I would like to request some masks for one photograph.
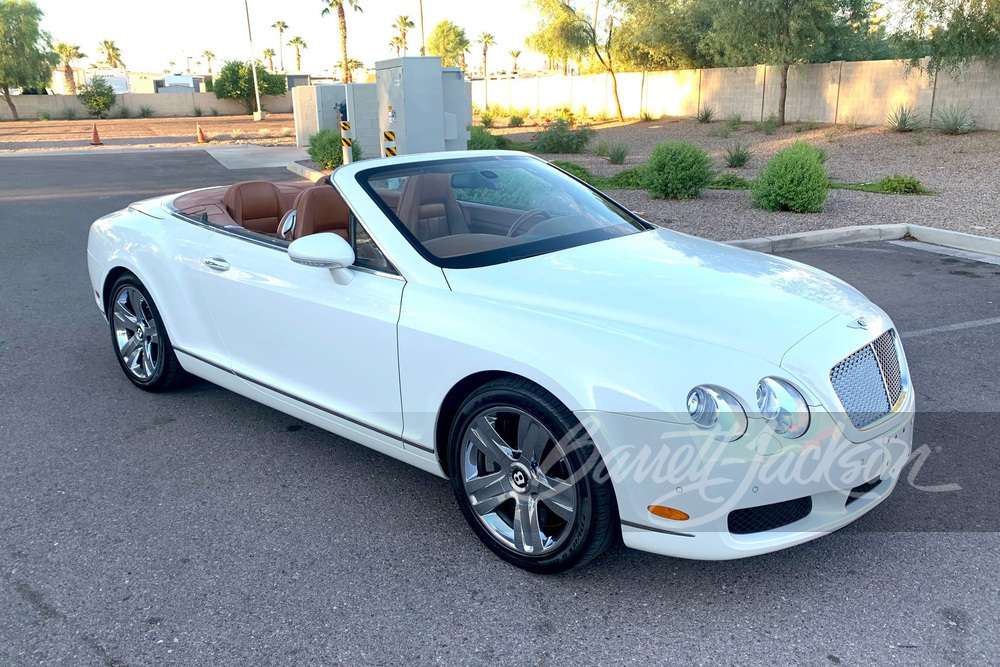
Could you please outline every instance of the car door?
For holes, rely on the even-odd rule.
[[[201,270],[203,294],[227,350],[233,372],[259,389],[284,395],[339,418],[397,437],[401,436],[402,424],[397,353],[397,326],[405,281],[390,271],[356,270],[349,285],[336,284],[329,270],[292,263],[288,256],[286,243],[230,234],[215,234],[204,246]]]

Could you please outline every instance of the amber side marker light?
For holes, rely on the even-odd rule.
[[[677,509],[663,506],[651,505],[647,509],[652,514],[659,517],[667,519],[681,521],[689,519],[689,515],[686,513]]]

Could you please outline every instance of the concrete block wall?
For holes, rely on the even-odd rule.
[[[837,117],[842,61],[823,64],[809,64],[790,68],[787,82],[786,118],[796,120],[813,120],[825,123],[835,123]],[[764,78],[765,86],[761,118],[754,115],[753,120],[762,120],[777,112],[780,95],[781,68],[768,66]]]
[[[699,108],[714,107],[717,119],[722,119],[738,113],[745,120],[758,118],[762,107],[765,67],[752,67],[705,69],[701,70],[700,97]]]
[[[946,74],[940,74],[936,77],[934,89],[935,93],[933,105],[934,114],[951,106],[956,106],[969,109],[977,122],[977,126],[982,129],[1000,129],[1000,58],[991,62],[978,62],[973,65],[958,79]]]
[[[171,94],[135,93],[118,95],[116,104],[109,113],[116,118],[123,106],[129,108],[134,118],[142,106],[150,106],[155,117],[190,117],[195,115],[195,107],[200,107],[204,116],[209,116],[213,108],[218,110],[221,115],[247,115],[244,105],[238,101],[218,98],[212,93],[194,93],[187,92]],[[13,97],[20,119],[33,119],[43,112],[47,113],[54,119],[59,119],[67,108],[75,109],[79,118],[86,118],[89,112],[73,95],[19,95]],[[273,113],[287,113],[292,111],[291,94],[277,97],[266,96],[261,99],[264,110]],[[0,119],[12,119],[9,108],[4,102],[0,107]]]
[[[933,84],[920,70],[909,70],[904,63],[897,61],[869,61],[865,62],[844,62],[841,72],[839,91],[839,105],[837,122],[843,123],[853,121],[866,125],[882,125],[887,115],[901,104],[916,105],[925,123],[929,122],[932,102],[934,97]]]

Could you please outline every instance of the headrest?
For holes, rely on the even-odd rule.
[[[281,201],[281,193],[278,187],[272,183],[261,181],[251,181],[234,184],[226,192],[223,198],[223,202],[229,214],[237,224],[250,228],[256,227],[246,223],[258,220],[263,220],[275,223],[282,216],[283,208]]]
[[[292,234],[292,240],[312,234],[326,232],[336,232],[349,241],[350,210],[338,192],[330,185],[312,187],[302,191],[296,198],[294,206],[296,213],[295,225]]]

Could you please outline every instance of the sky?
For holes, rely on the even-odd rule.
[[[44,13],[42,26],[55,40],[78,44],[87,56],[78,66],[99,62],[98,42],[107,38],[115,41],[129,70],[161,73],[174,60],[176,72],[183,70],[188,55],[193,63],[202,59],[202,71],[208,70],[200,54],[209,49],[221,60],[249,58],[246,18],[243,0],[174,0],[165,4],[137,0],[105,0],[87,3],[76,0],[35,0]],[[519,0],[424,0],[424,22],[427,37],[436,23],[447,18],[464,28],[471,42],[483,31],[492,33],[498,43],[490,49],[490,69],[510,67],[510,49],[524,50],[518,64],[522,69],[542,66],[543,58],[524,49],[524,39],[537,27],[538,15]],[[293,35],[301,36],[309,47],[303,51],[303,70],[314,74],[333,69],[340,60],[339,34],[336,13],[321,18],[322,0],[248,0],[256,55],[269,46],[279,52],[277,31],[269,27],[280,19],[289,25],[283,40],[286,44]],[[349,57],[359,59],[369,66],[380,60],[396,56],[387,44],[395,33],[391,27],[398,15],[407,14],[416,25],[407,36],[409,55],[419,55],[420,36],[418,0],[360,0],[361,13],[347,8]],[[294,48],[284,46],[285,68],[294,71]],[[481,61],[475,46],[469,57],[470,67]]]

